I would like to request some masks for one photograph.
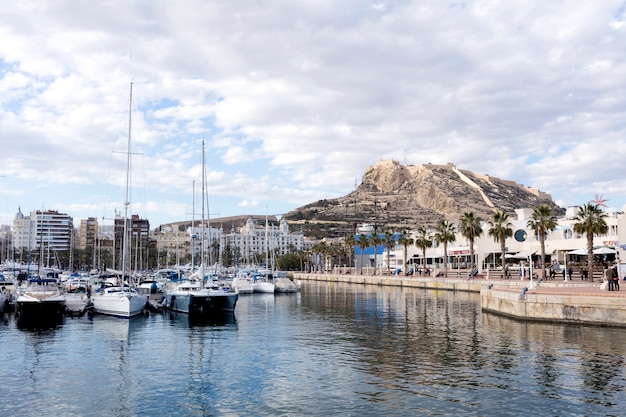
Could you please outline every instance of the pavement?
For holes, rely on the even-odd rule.
[[[597,281],[592,282],[588,281],[578,281],[548,280],[540,282],[539,286],[532,289],[533,293],[544,294],[574,295],[600,297],[626,298],[626,281],[620,281],[620,290],[616,291],[600,290],[601,282]],[[508,290],[518,292],[519,288],[503,286],[499,286],[497,282],[508,281],[512,280],[495,279],[494,288],[501,290]],[[525,280],[528,284],[530,289],[530,280]],[[536,285],[536,280],[532,282]]]

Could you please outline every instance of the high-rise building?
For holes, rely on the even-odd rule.
[[[98,223],[97,219],[93,217],[90,217],[86,219],[81,219],[79,233],[79,241],[78,248],[84,250],[88,248],[92,248],[96,247],[96,243],[98,238]]]
[[[66,214],[53,210],[31,212],[29,216],[24,216],[19,208],[18,213],[15,215],[13,223],[14,247],[17,249],[28,249],[31,251],[37,251],[41,249],[52,251],[66,251],[70,250],[72,242],[73,224],[73,218]]]

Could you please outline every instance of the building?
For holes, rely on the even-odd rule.
[[[278,256],[303,250],[305,244],[303,233],[293,234],[289,233],[289,227],[287,221],[283,219],[278,222],[274,217],[271,222],[264,220],[262,216],[249,216],[240,222],[238,218],[213,219],[203,227],[199,224],[193,224],[189,222],[180,222],[163,225],[153,233],[159,254],[164,254],[160,259],[160,266],[192,263],[199,265],[202,252],[201,242],[205,242],[204,252],[206,256],[206,264],[218,263],[224,266],[241,265],[263,265],[271,255]],[[225,233],[223,229],[224,224],[230,227],[230,233]],[[204,230],[205,237],[201,238]]]
[[[294,253],[304,249],[304,237],[302,233],[294,234],[289,234],[289,225],[285,219],[281,219],[278,225],[264,222],[255,222],[252,218],[248,218],[244,226],[240,228],[232,230],[231,233],[225,234],[223,243],[226,248],[236,249],[238,256],[238,263],[249,264],[263,264],[272,255],[276,257],[289,253]]]
[[[125,270],[131,269],[130,265],[133,265],[132,269],[144,270],[143,266],[147,264],[146,260],[150,243],[150,225],[148,219],[142,219],[139,215],[135,214],[126,220],[123,216],[116,215],[114,222],[114,244],[113,257],[114,269]],[[127,259],[123,258],[122,251],[126,242]],[[125,269],[123,265],[125,259],[127,263]],[[125,231],[127,232],[125,237]]]
[[[81,219],[79,231],[78,236],[78,248],[84,250],[96,247],[97,242],[98,238],[98,223],[97,219],[93,217],[90,217],[86,219]]]
[[[12,228],[14,250],[24,252],[31,253],[33,258],[44,260],[46,264],[58,264],[58,253],[63,252],[68,253],[72,247],[73,233],[73,218],[66,214],[53,210],[31,212],[28,216],[24,215],[19,207],[17,214],[14,217]]]
[[[587,247],[586,236],[574,232],[573,227],[579,206],[567,207],[565,216],[557,219],[557,227],[547,235],[544,241],[547,265],[551,263],[564,265],[570,262],[581,263],[586,255],[580,255]],[[513,231],[513,237],[506,239],[506,257],[519,264],[533,261],[538,266],[541,251],[539,239],[527,225],[534,211],[530,209],[516,209],[517,216],[510,219]],[[626,217],[623,212],[607,212],[606,222],[608,227],[607,233],[599,236],[594,236],[594,246],[607,248],[608,255],[616,260],[625,259],[626,253],[626,245],[620,245],[620,241],[626,241],[626,225]],[[489,223],[482,224],[483,234],[474,241],[475,263],[482,274],[501,268],[500,244],[488,235]],[[433,247],[426,249],[426,260],[422,256],[422,251],[414,245],[407,247],[407,263],[418,268],[425,265],[432,269],[444,269],[444,248],[433,239]],[[469,241],[458,232],[459,226],[455,225],[457,231],[455,241],[448,244],[448,272],[466,268],[470,262]],[[404,246],[397,245],[389,254],[389,266],[391,270],[404,269]],[[387,270],[387,255],[379,252],[376,268]],[[364,265],[373,267],[373,255],[369,255],[364,261]],[[626,268],[622,267],[621,277],[626,273]]]
[[[205,264],[213,263],[213,255],[209,261],[209,248],[216,246],[222,239],[222,230],[217,228],[212,227],[208,224],[184,222],[177,222],[163,225],[153,233],[156,243],[157,253],[164,255],[158,260],[161,267],[184,264],[190,264],[199,265],[201,262],[202,253],[206,254]],[[202,251],[201,242],[205,242],[204,252]],[[204,238],[201,236],[204,232]]]

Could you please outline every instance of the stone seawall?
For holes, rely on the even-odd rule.
[[[482,289],[481,294],[481,308],[485,311],[526,320],[559,322],[564,323],[585,323],[599,325],[626,327],[626,303],[624,297],[612,297],[607,294],[593,294],[559,293],[552,291],[531,290],[522,295],[522,291],[514,291],[510,289]]]
[[[466,291],[479,293],[483,287],[485,288],[489,285],[489,281],[482,279],[475,279],[469,280],[465,279],[441,278],[434,278],[395,276],[378,276],[356,275],[328,274],[293,273],[294,280],[305,280],[329,282],[341,282],[355,284],[408,287],[457,291]]]
[[[306,280],[388,286],[474,292],[480,293],[482,310],[488,312],[525,320],[601,325],[626,327],[626,291],[603,291],[599,289],[599,283],[564,281],[560,280],[543,282],[538,287],[528,290],[531,286],[529,281],[476,278],[471,280],[450,278],[346,275],[336,274],[316,274],[294,273],[294,280]]]

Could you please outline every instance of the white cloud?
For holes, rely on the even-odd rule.
[[[481,1],[455,2],[404,0],[394,2],[326,1],[264,2],[210,2],[187,0],[174,3],[166,1],[40,2],[6,4],[0,17],[0,120],[3,151],[0,175],[5,175],[7,194],[0,222],[9,222],[19,205],[26,211],[40,209],[42,199],[79,218],[96,215],[92,207],[103,207],[124,166],[112,151],[123,151],[127,140],[128,84],[134,79],[133,150],[144,154],[134,158],[133,184],[145,189],[141,204],[152,224],[184,218],[190,210],[191,181],[200,181],[200,141],[206,140],[209,189],[224,215],[269,205],[278,213],[323,198],[333,198],[350,192],[367,167],[381,158],[394,158],[403,163],[455,163],[458,167],[513,180],[547,191],[565,205],[584,203],[599,191],[618,206],[626,202],[626,189],[617,178],[626,153],[624,138],[626,70],[622,5],[616,1],[580,3],[531,1],[520,3]]]

